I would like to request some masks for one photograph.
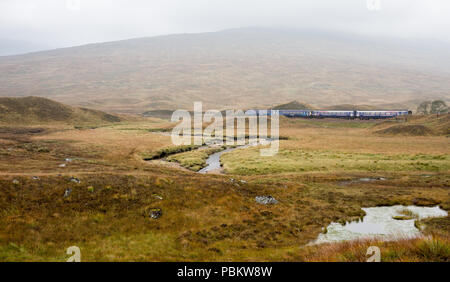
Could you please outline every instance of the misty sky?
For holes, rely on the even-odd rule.
[[[368,9],[366,0],[312,0],[308,1],[296,0],[0,0],[0,39],[22,40],[50,47],[59,47],[140,37],[177,33],[205,32],[240,27],[275,27],[331,29],[364,34],[414,38],[432,38],[450,42],[450,0],[380,0],[381,6],[379,10]]]

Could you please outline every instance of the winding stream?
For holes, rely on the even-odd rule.
[[[197,172],[202,174],[214,171],[217,171],[221,169],[220,158],[222,154],[235,150],[239,148],[243,147],[242,145],[241,147],[231,148],[226,149],[222,151],[214,153],[215,154],[210,155],[206,161],[207,166],[202,169]]]
[[[271,140],[270,139],[267,139],[263,140],[259,141],[261,142],[254,141],[250,141],[249,144],[238,146],[234,148],[229,148],[219,152],[210,155],[206,161],[207,166],[199,171],[197,172],[203,174],[218,171],[220,171],[221,167],[220,158],[222,154],[233,151],[239,149],[261,145],[265,145],[270,144]]]

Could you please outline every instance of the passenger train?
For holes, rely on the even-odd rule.
[[[381,111],[383,110],[371,111],[333,110],[278,110],[279,114],[280,115],[288,117],[318,118],[335,118],[358,119],[381,119],[390,118],[412,114],[412,112],[407,110]],[[260,115],[271,115],[271,110],[255,110]]]

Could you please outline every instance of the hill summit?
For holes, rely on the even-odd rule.
[[[0,123],[17,124],[28,124],[57,123],[65,123],[69,124],[80,123],[103,123],[116,122],[121,121],[119,117],[100,111],[82,108],[73,107],[44,98],[38,97],[26,97],[20,98],[0,97]]]
[[[293,101],[288,103],[279,105],[274,107],[273,110],[309,110],[314,108],[312,106],[305,103],[301,103],[297,101]]]

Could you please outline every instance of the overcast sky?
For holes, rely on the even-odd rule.
[[[22,40],[51,47],[58,47],[166,34],[216,31],[224,29],[249,26],[334,29],[371,35],[382,35],[415,38],[433,38],[450,42],[450,0],[380,0],[379,10],[376,4],[377,0],[369,0],[376,3],[368,8],[367,0],[180,0],[0,0],[0,39]]]

